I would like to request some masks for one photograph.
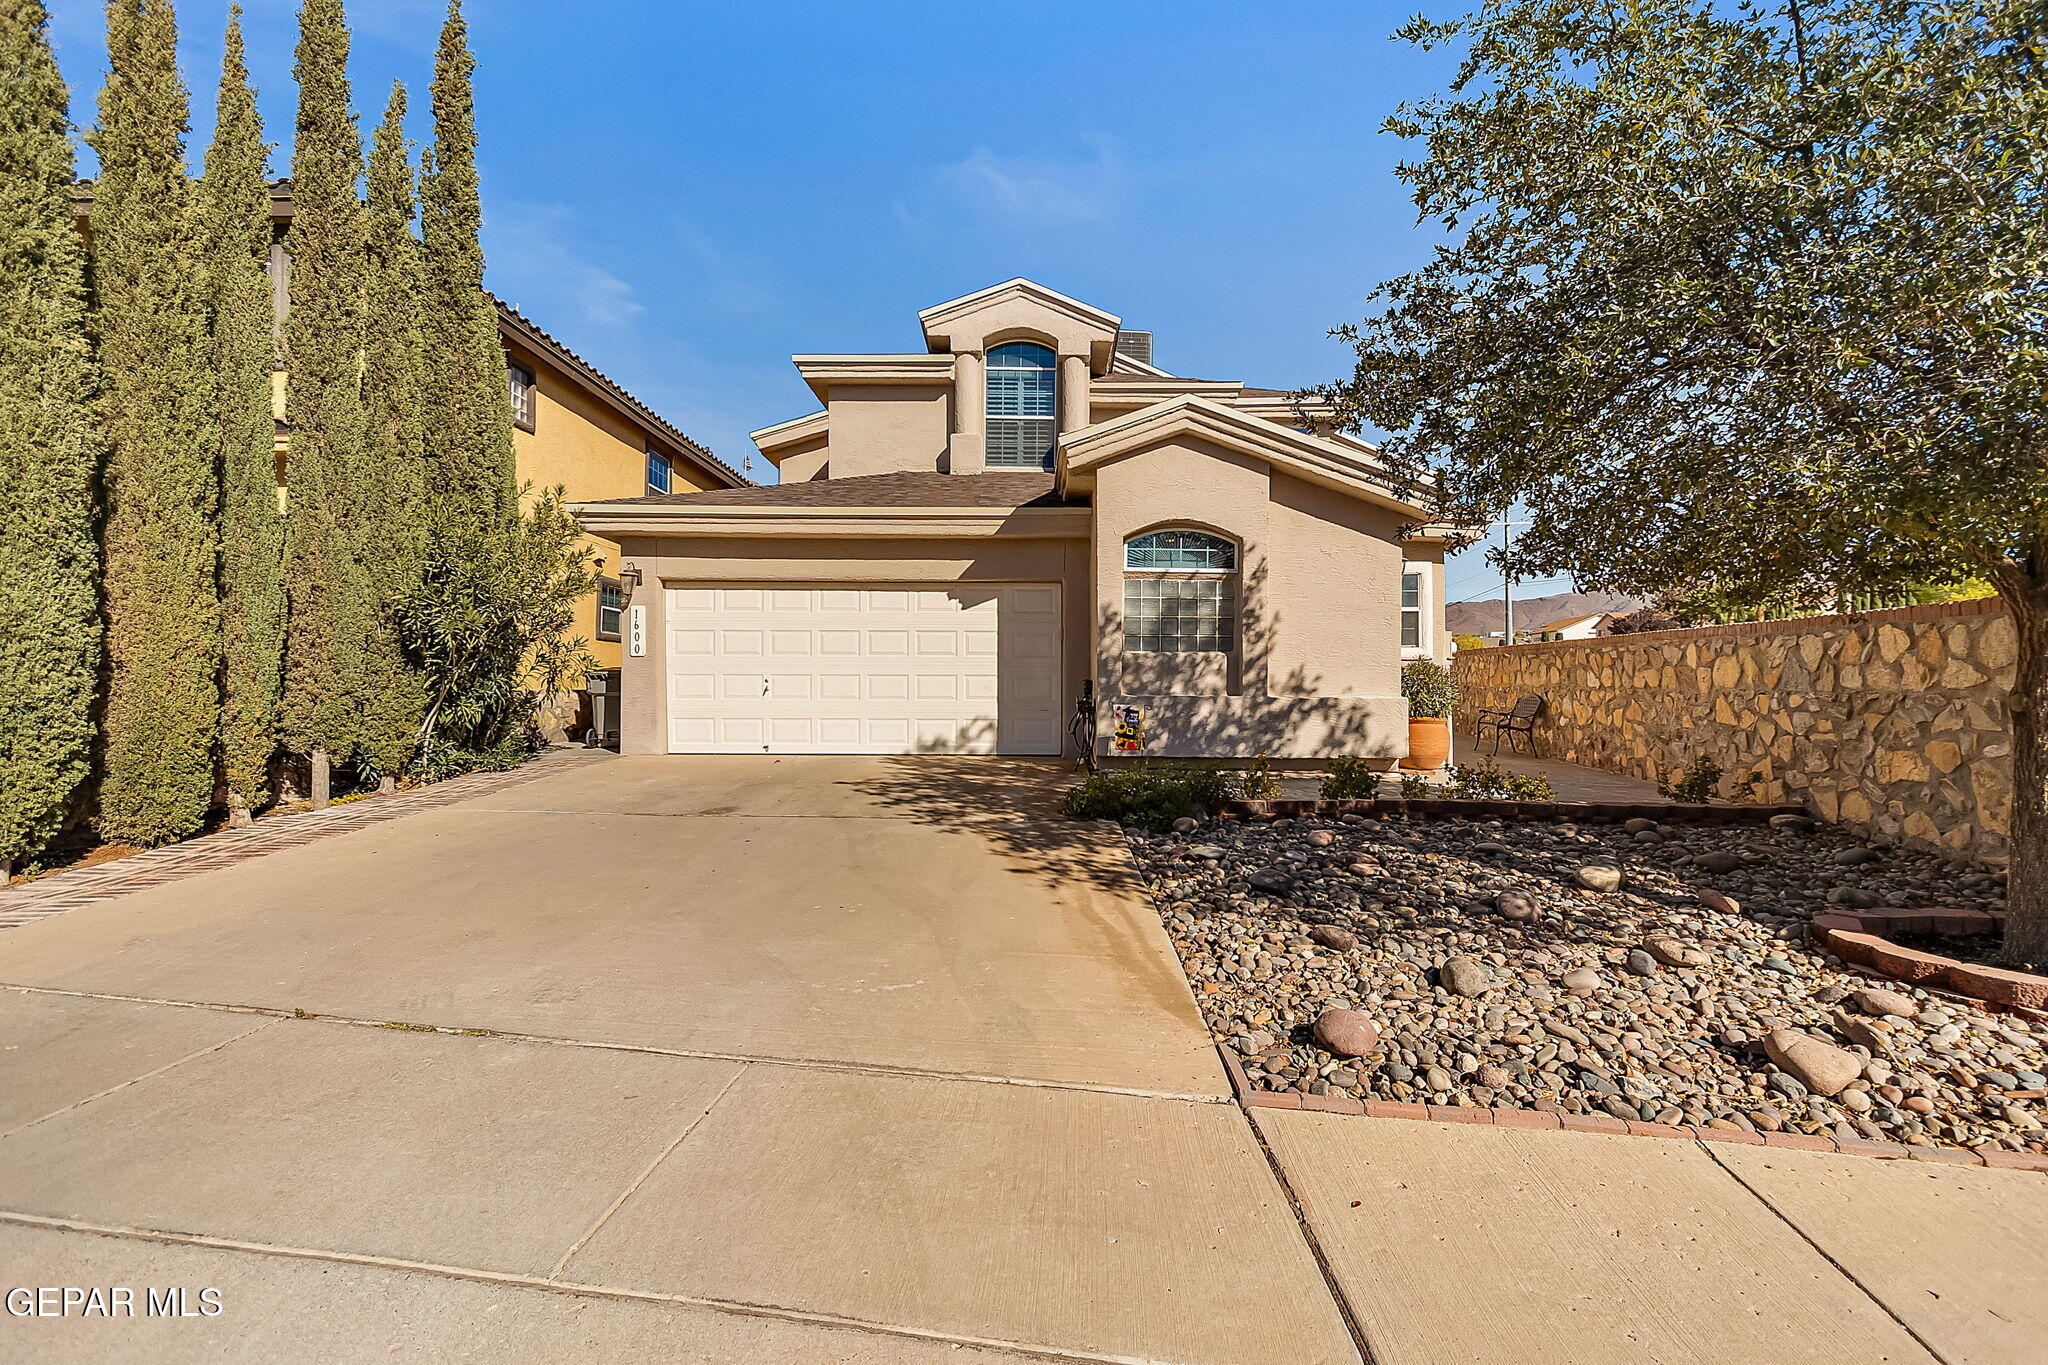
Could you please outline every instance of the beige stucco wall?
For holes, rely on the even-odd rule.
[[[517,478],[537,490],[562,485],[570,502],[637,497],[646,493],[646,432],[629,422],[545,362],[523,352],[514,352],[515,358],[535,372],[537,393],[534,431],[513,430]],[[594,593],[578,602],[573,630],[588,642],[588,650],[601,669],[621,666],[622,643],[597,639],[597,605]],[[622,564],[619,546],[604,538],[587,535],[583,539],[604,575],[616,577]],[[715,485],[707,478],[696,474],[681,452],[670,452],[676,457],[671,490],[679,493]]]
[[[785,451],[779,452],[778,481],[784,483],[802,482],[831,476],[827,466],[830,453],[828,447],[829,433],[795,444]]]
[[[2014,673],[2016,636],[2002,604],[1993,599],[1830,617],[1462,651],[1456,657],[1460,721],[1467,730],[1479,709],[1510,707],[1519,694],[1543,695],[1549,707],[1535,729],[1544,755],[1655,780],[1668,780],[1702,754],[1723,767],[1722,796],[1768,802],[1803,802],[1820,816],[1862,832],[1944,852],[1997,861],[2006,856],[2012,790],[2011,737],[2005,708]]]
[[[1146,709],[1146,753],[1170,756],[1248,758],[1263,750],[1273,758],[1398,757],[1406,753],[1406,707],[1398,686],[1398,587],[1401,558],[1395,519],[1353,499],[1272,471],[1267,463],[1193,437],[1178,437],[1102,465],[1096,472],[1094,562],[1098,622],[1095,677],[1105,705],[1122,700]],[[1209,656],[1127,656],[1122,647],[1123,545],[1130,536],[1167,526],[1190,526],[1223,534],[1239,544],[1238,641],[1228,660]],[[1172,690],[1132,692],[1130,682]]]
[[[830,389],[829,418],[831,477],[842,478],[906,471],[931,472],[942,469],[950,432],[952,385],[836,384]]]
[[[943,538],[763,537],[626,537],[621,548],[645,575],[630,604],[647,608],[647,656],[625,659],[620,750],[625,753],[664,753],[668,744],[664,587],[710,582],[853,583],[1059,583],[1062,588],[1061,708],[1070,709],[1090,665],[1088,568],[1085,537],[997,537],[967,539]]]

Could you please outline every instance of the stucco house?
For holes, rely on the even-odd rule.
[[[582,503],[584,525],[620,548],[630,595],[621,738],[625,753],[1060,753],[1085,686],[1098,709],[1100,753],[1315,761],[1347,753],[1390,762],[1406,752],[1406,710],[1398,684],[1403,658],[1448,656],[1441,587],[1445,531],[1367,444],[1334,431],[1328,411],[1279,391],[1174,375],[1150,362],[1150,334],[1123,332],[1120,317],[1022,278],[925,308],[918,352],[792,357],[822,409],[752,433],[781,483]]]

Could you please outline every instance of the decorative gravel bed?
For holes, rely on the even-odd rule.
[[[1799,817],[1779,816],[1767,827],[1709,827],[1384,819],[1347,817],[1192,823],[1172,834],[1125,833],[1217,1041],[1240,1056],[1253,1087],[1370,1099],[1608,1114],[1620,1119],[2047,1153],[2048,1022],[1858,974],[1806,945],[1806,920],[1834,905],[2003,909],[2003,874],[1867,844]]]

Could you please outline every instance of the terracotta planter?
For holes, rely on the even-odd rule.
[[[1430,771],[1444,766],[1451,757],[1451,736],[1449,719],[1444,717],[1411,717],[1409,721],[1409,755],[1400,760],[1400,768],[1411,771]]]

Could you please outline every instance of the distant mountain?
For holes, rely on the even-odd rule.
[[[1518,634],[1556,620],[1601,613],[1634,611],[1645,604],[1644,600],[1622,594],[1605,592],[1580,593],[1574,592],[1515,600],[1515,617]],[[1488,634],[1504,630],[1504,599],[1450,604],[1446,609],[1446,623],[1450,634]]]

